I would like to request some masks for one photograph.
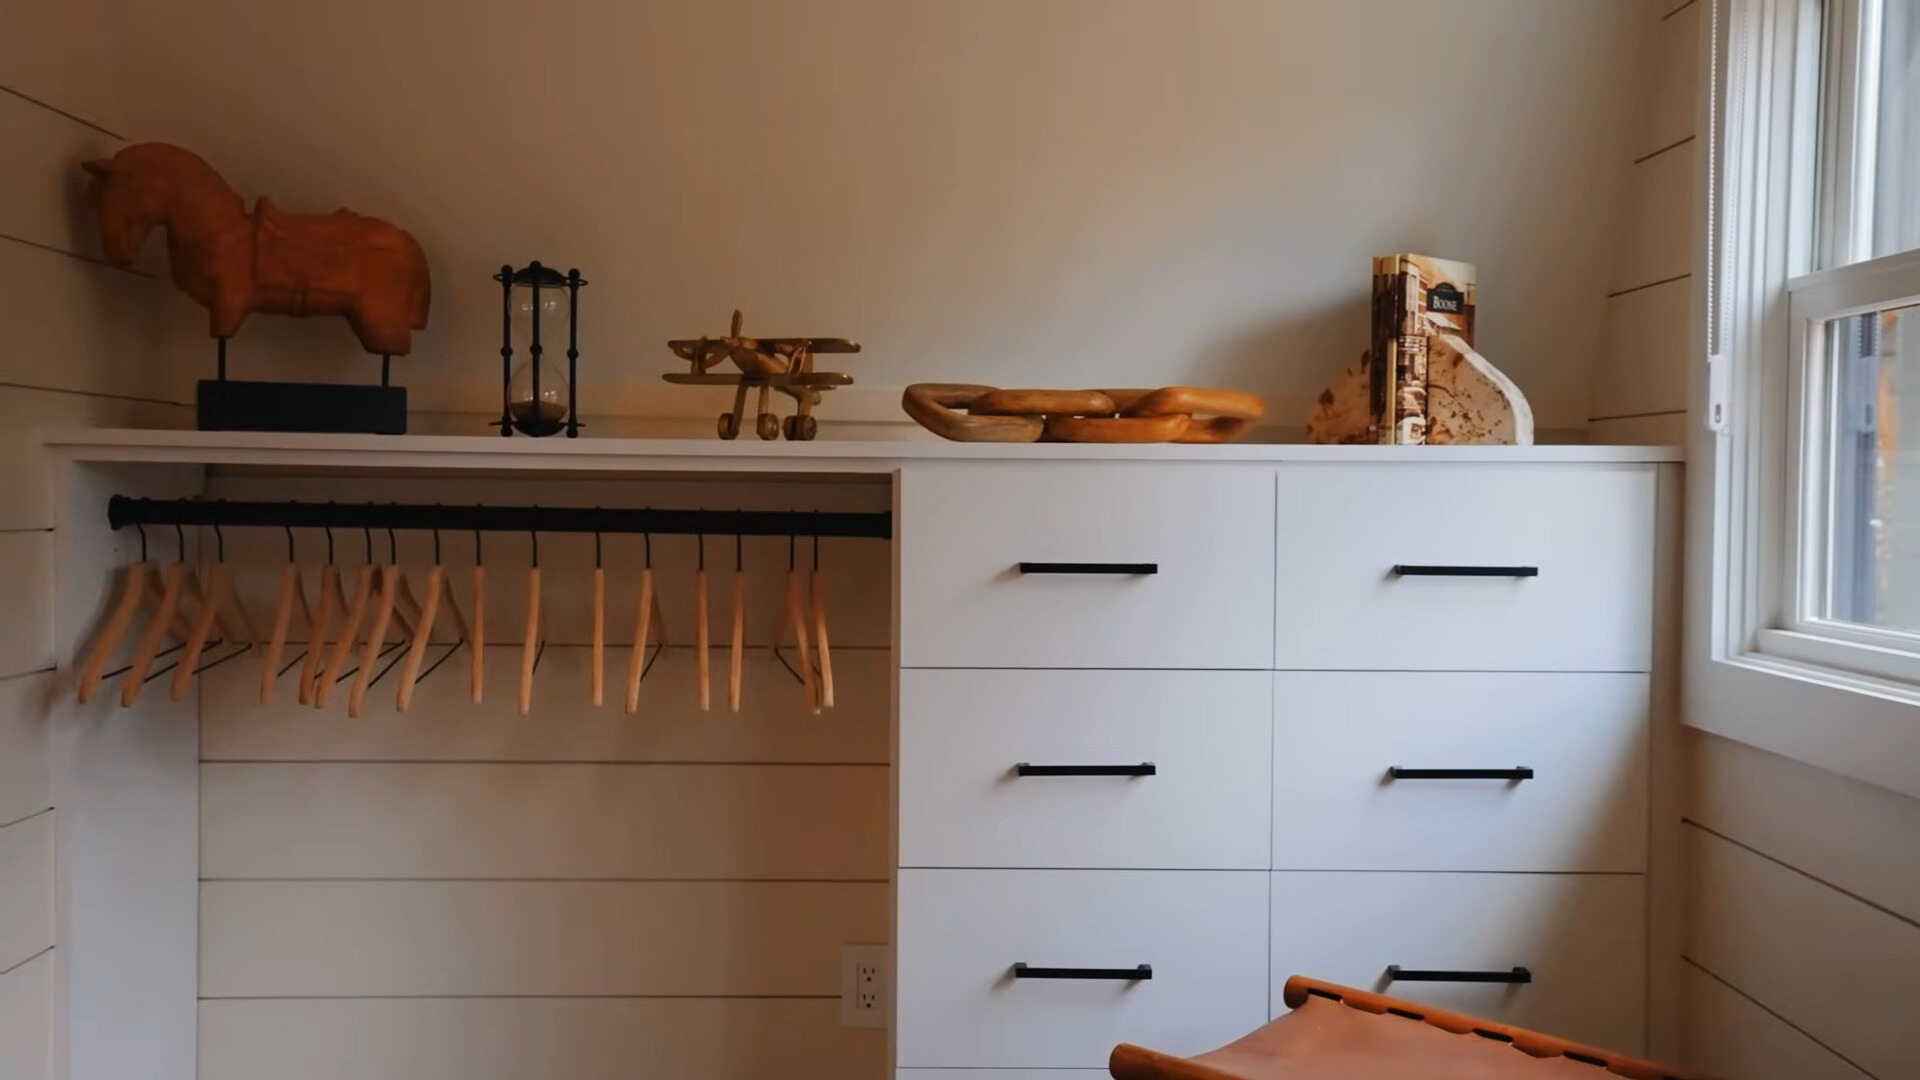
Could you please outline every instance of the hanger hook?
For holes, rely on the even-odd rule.
[[[370,566],[373,562],[373,544],[370,527],[363,526],[363,534],[365,549],[365,562]]]
[[[644,569],[648,570],[652,570],[651,541],[651,533],[647,532],[643,534],[644,542]]]
[[[287,539],[288,563],[291,564],[297,562],[296,555],[295,539],[291,525],[282,525]]]
[[[483,565],[482,531],[476,527],[473,531],[474,535],[475,549],[475,563],[476,567]],[[476,504],[477,509],[481,504]]]
[[[697,563],[697,570],[704,572],[705,568],[704,547],[704,532],[697,535],[698,552]]]
[[[531,563],[532,567],[537,569],[539,566],[538,529],[529,529],[531,540]]]
[[[740,533],[736,532],[735,537],[735,572],[739,573],[743,572],[742,543],[742,537]]]
[[[333,530],[331,525],[323,526],[327,543],[327,564],[331,566],[335,564],[335,542]]]
[[[440,530],[436,527],[431,530],[433,540],[434,562],[435,567],[441,565],[442,561],[441,543]],[[438,508],[440,504],[433,504]]]
[[[389,563],[397,566],[397,543],[394,529],[389,526],[386,530],[389,543]]]
[[[181,525],[177,521],[174,525],[176,536],[178,561],[184,562],[184,531]]]
[[[790,573],[796,570],[796,561],[797,533],[790,529],[789,536],[789,563],[787,568]]]
[[[224,553],[224,536],[221,528],[219,524],[215,523],[212,527],[215,534],[216,542],[216,561],[221,562],[225,562]]]
[[[594,565],[595,569],[601,569],[603,565],[602,562],[602,536],[599,530],[596,529],[594,533]],[[596,513],[601,509],[597,504],[594,508]]]
[[[148,562],[148,542],[143,523],[136,523],[136,527],[140,540],[141,562]]]

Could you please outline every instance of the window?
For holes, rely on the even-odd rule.
[[[1920,0],[1720,0],[1708,6],[1712,137],[1703,275],[1706,294],[1704,416],[1713,423],[1691,453],[1694,557],[1686,691],[1689,723],[1920,796]]]

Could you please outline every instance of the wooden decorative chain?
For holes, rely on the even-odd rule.
[[[1131,443],[1221,443],[1238,437],[1265,413],[1261,398],[1244,392],[1203,388],[1061,390],[1001,389],[974,384],[928,384],[909,385],[903,396],[903,409],[926,429],[953,441],[1026,443],[1040,441]]]

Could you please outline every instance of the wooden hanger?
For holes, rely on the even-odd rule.
[[[347,603],[342,625],[334,642],[314,693],[315,708],[324,708],[328,703],[333,688],[338,682],[347,657],[356,643],[360,626],[365,617],[375,580],[377,568],[373,562],[371,535],[368,531],[366,543],[367,562],[357,570],[351,598]]]
[[[394,617],[400,589],[400,572],[398,566],[390,562],[378,568],[379,589],[366,639],[362,648],[355,677],[349,693],[347,713],[351,719],[361,716],[364,699],[374,677],[374,672],[383,652],[388,628]]]
[[[191,632],[181,633],[177,619],[180,603],[190,576],[190,568],[184,557],[184,532],[177,526],[178,559],[165,570],[153,617],[136,643],[121,689],[121,707],[131,707],[136,701],[159,649],[162,638],[171,630],[184,642]]]
[[[437,617],[443,606],[452,620],[457,634],[456,648],[472,646],[467,624],[452,596],[445,588],[445,569],[440,560],[439,534],[435,532],[435,561],[427,576],[411,643],[401,670],[396,699],[397,711],[404,712],[408,709]],[[403,597],[406,591],[404,577],[402,583]]]
[[[824,580],[819,564],[819,537],[813,537],[813,562],[809,580],[809,598],[813,624],[814,648],[818,664],[817,702],[819,707],[834,708],[834,684],[828,632]]]
[[[262,666],[260,693],[260,704],[265,705],[270,703],[274,687],[279,677],[280,663],[291,626],[294,611],[298,609],[305,635],[313,636],[313,613],[308,603],[298,566],[291,562],[281,570],[278,599]]]
[[[81,668],[77,694],[81,705],[89,702],[103,677],[106,665],[131,626],[148,594],[151,581],[158,568],[148,557],[144,528],[140,532],[141,554],[139,561],[129,564],[123,573],[121,590],[108,618]]]
[[[528,571],[527,586],[526,621],[522,649],[522,657],[518,693],[518,713],[523,716],[530,714],[534,675],[538,659],[541,594],[541,576],[538,561],[538,540],[536,531],[533,535],[532,564]]]
[[[732,584],[732,621],[729,662],[728,705],[731,712],[738,713],[741,709],[744,636],[744,610],[745,580],[741,551],[741,537],[736,534],[735,543],[736,564]]]
[[[696,663],[698,684],[697,699],[700,712],[710,711],[711,703],[709,657],[708,585],[704,559],[704,535],[699,538],[700,550],[695,579],[696,637]]]
[[[328,546],[328,559],[321,571],[319,599],[305,646],[298,691],[298,702],[304,705],[312,703],[327,647],[327,633],[336,608],[343,602],[341,573],[335,561],[333,531],[329,527],[326,531]]]
[[[654,630],[660,649],[667,646],[666,628],[654,582],[651,561],[651,535],[646,537],[646,559],[641,573],[636,611],[636,622],[627,676],[625,710],[630,715],[637,714],[640,687],[646,668],[646,653],[649,629]]]
[[[809,712],[817,713],[819,709],[808,640],[808,620],[803,607],[800,579],[795,560],[796,538],[789,536],[789,566],[785,577],[783,610],[780,629],[774,638],[773,655],[777,660],[779,647],[784,643],[788,628],[792,629],[795,638],[800,675]]]
[[[592,575],[591,598],[592,605],[591,618],[590,692],[592,706],[598,707],[603,704],[604,686],[605,614],[605,573],[601,560],[601,535],[595,532],[595,564]]]
[[[225,562],[215,562],[209,569],[206,588],[202,590],[199,610],[191,625],[190,633],[170,683],[170,698],[178,702],[184,699],[221,607],[219,596],[229,589],[228,578],[229,571]]]

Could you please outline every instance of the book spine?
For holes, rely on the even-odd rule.
[[[1374,259],[1372,290],[1372,321],[1369,352],[1368,388],[1369,392],[1369,441],[1379,443],[1394,442],[1397,409],[1396,380],[1398,361],[1397,260],[1391,256]]]
[[[1396,274],[1396,307],[1398,342],[1394,383],[1394,403],[1395,407],[1393,443],[1409,445],[1425,444],[1427,427],[1428,329],[1425,313],[1425,289],[1422,275],[1415,271]]]

